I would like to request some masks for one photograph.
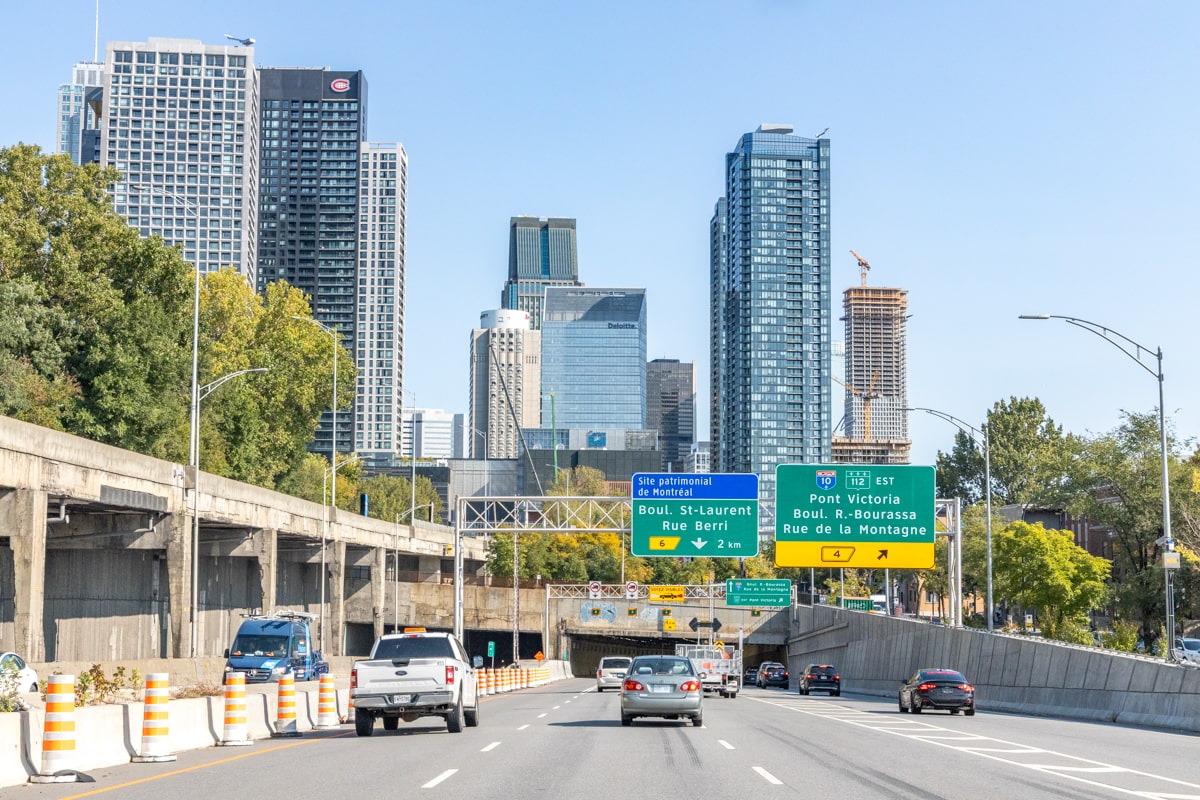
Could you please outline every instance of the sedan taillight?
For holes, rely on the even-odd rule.
[[[645,687],[638,681],[631,679],[627,679],[624,683],[623,687],[625,691],[633,691],[637,692],[644,691]]]
[[[681,692],[700,692],[701,686],[699,682],[692,680],[691,681],[687,681],[681,684],[679,688]]]
[[[929,691],[937,687],[935,683],[925,683],[919,684],[916,688],[917,691]]]

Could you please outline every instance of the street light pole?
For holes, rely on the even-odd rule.
[[[1175,544],[1172,536],[1169,491],[1169,467],[1165,415],[1163,357],[1162,347],[1151,349],[1103,325],[1079,318],[1061,315],[1043,314],[1021,314],[1018,318],[1029,320],[1059,319],[1092,333],[1107,341],[1153,376],[1157,380],[1160,431],[1162,499],[1162,538],[1155,544],[1161,544],[1167,553],[1173,553]],[[1167,565],[1164,558],[1165,592],[1165,616],[1167,640],[1165,651],[1167,660],[1172,662],[1175,636],[1174,625],[1174,604],[1172,580],[1172,567]],[[1143,353],[1155,355],[1156,369],[1152,368],[1142,360]]]
[[[922,411],[950,422],[969,435],[976,446],[980,443],[978,437],[982,437],[982,447],[985,459],[986,559],[986,615],[988,632],[994,632],[993,577],[992,506],[992,486],[990,472],[990,442],[989,435],[990,411],[982,432],[964,421],[945,412],[925,407],[909,407],[904,411]]]
[[[193,398],[193,443],[192,458],[194,462],[193,495],[193,516],[192,589],[191,596],[192,612],[191,639],[191,658],[198,657],[198,601],[200,522],[198,507],[199,445],[199,417],[200,401],[206,397],[226,382],[243,374],[268,372],[268,368],[252,368],[238,371],[228,374],[201,387],[194,385]]]

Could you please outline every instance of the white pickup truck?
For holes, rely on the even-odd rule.
[[[442,716],[450,733],[460,733],[465,726],[478,726],[479,704],[475,667],[454,635],[420,630],[382,636],[376,640],[368,660],[355,662],[351,672],[351,692],[355,713],[355,729],[358,736],[372,736],[375,719],[382,718],[384,730],[396,730],[401,719],[408,723],[425,716]]]

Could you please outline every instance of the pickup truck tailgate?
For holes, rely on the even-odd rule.
[[[359,661],[356,665],[357,673],[357,687],[354,694],[385,694],[423,692],[443,690],[447,688],[445,679],[448,660],[439,658],[415,658],[417,659]]]

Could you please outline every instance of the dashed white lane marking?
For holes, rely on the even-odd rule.
[[[552,710],[558,710],[562,707],[557,705],[553,707],[552,706]]]
[[[421,788],[433,788],[450,777],[458,771],[457,769],[448,769],[432,780],[422,786]]]
[[[527,728],[531,726],[528,724],[526,724],[521,726],[517,729],[518,731],[527,729]]]
[[[777,778],[763,768],[755,765],[752,769],[756,772],[771,784],[781,785],[782,781]]]
[[[737,749],[732,745],[724,740],[719,740],[717,742],[727,749],[732,750]]]
[[[482,749],[481,752],[488,752],[495,748],[501,744],[501,742],[497,741],[493,742]]]
[[[1045,774],[1051,774],[1064,779],[1136,797],[1163,800],[1200,800],[1200,785],[1163,776],[1010,741],[967,733],[908,718],[899,725],[896,719],[870,714],[847,707],[804,700],[762,698],[751,696],[751,700],[896,736],[922,741],[932,745],[967,753]],[[1115,776],[1137,781],[1142,787],[1116,785]],[[1153,786],[1157,784],[1171,784],[1172,789],[1196,790],[1181,794]],[[1089,776],[1114,775],[1114,782],[1102,782]],[[1041,757],[1036,761],[1023,761],[1011,756],[1034,755]],[[1064,763],[1044,763],[1059,758]]]
[[[543,718],[547,716],[547,713],[544,712],[544,713],[538,715],[538,719]]]

